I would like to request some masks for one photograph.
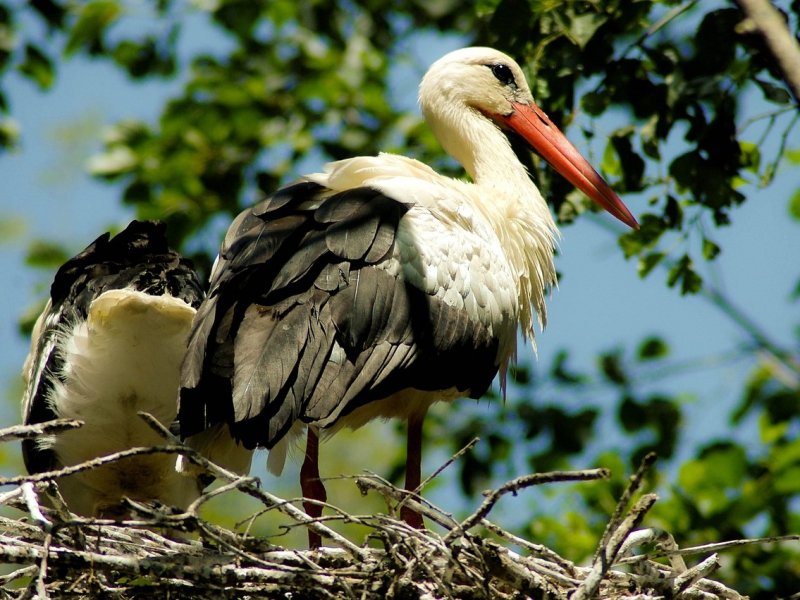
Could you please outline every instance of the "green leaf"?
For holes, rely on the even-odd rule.
[[[529,368],[520,364],[513,364],[509,370],[509,376],[517,385],[529,385],[531,378],[531,373]]]
[[[498,7],[501,3],[501,0],[478,0],[475,7],[476,13],[480,16],[490,16],[494,14]]]
[[[791,442],[774,447],[770,457],[770,468],[775,471],[784,471],[800,468],[800,439],[796,439]],[[783,425],[789,425],[788,421],[783,421]],[[800,486],[800,477],[796,483]]]
[[[702,253],[704,258],[709,261],[714,259],[721,253],[721,248],[717,244],[706,238],[704,238],[702,244]]]
[[[600,166],[601,170],[609,177],[618,177],[622,174],[621,163],[618,157],[612,138],[608,142],[605,147],[602,160]]]
[[[641,190],[645,166],[644,160],[634,151],[631,140],[633,128],[627,127],[614,133],[610,140],[620,161],[623,178],[624,191],[637,191]]]
[[[665,357],[669,352],[669,347],[662,338],[653,336],[645,339],[640,345],[637,351],[638,358],[643,361],[649,360],[653,360]]]
[[[792,149],[784,151],[784,158],[793,164],[800,164],[800,149]]]
[[[769,185],[773,180],[775,176],[777,168],[777,162],[773,161],[768,163],[764,170],[760,179],[759,184],[761,187],[765,187]]]
[[[752,142],[740,140],[739,143],[741,153],[740,156],[740,166],[745,169],[757,174],[760,166],[761,156],[759,146]]]
[[[679,201],[673,195],[667,195],[666,202],[664,209],[664,225],[669,228],[676,229],[680,229],[683,222],[683,210]]]
[[[628,432],[635,432],[640,430],[646,426],[647,422],[647,413],[644,406],[634,400],[633,398],[626,396],[622,401],[618,409],[618,418],[624,429]]]
[[[112,54],[115,62],[124,67],[133,78],[141,78],[151,74],[164,76],[172,74],[175,66],[173,57],[169,54],[162,51],[158,40],[150,36],[140,42],[136,42],[129,40],[124,40],[117,45]]]
[[[644,214],[640,220],[640,226],[639,230],[633,230],[621,235],[618,241],[623,251],[626,258],[630,258],[655,245],[665,230],[665,223],[658,217],[651,214]]]
[[[775,478],[775,491],[781,494],[794,495],[800,493],[800,465],[798,465],[785,470]]]
[[[560,383],[567,385],[577,385],[589,382],[589,377],[571,369],[567,365],[569,355],[567,351],[561,350],[556,354],[552,368],[550,373],[553,378]]]
[[[597,116],[603,113],[608,108],[611,99],[609,94],[605,91],[597,92],[592,91],[585,94],[581,97],[581,107],[586,113],[593,116]]]
[[[746,471],[747,459],[745,452],[742,447],[730,444],[719,444],[706,449],[698,459],[685,464],[679,471],[679,483],[691,494],[695,494],[699,497],[706,498],[719,494],[718,502],[723,503],[725,500],[723,490],[739,488]]]
[[[35,240],[30,246],[25,261],[27,265],[38,268],[51,268],[59,266],[69,259],[69,255],[63,246],[53,242],[42,240]]]
[[[26,228],[25,219],[20,216],[13,215],[4,213],[0,219],[0,246],[13,244],[20,240],[24,235]]]
[[[761,441],[766,444],[774,444],[784,438],[789,427],[789,423],[784,421],[776,423],[773,422],[766,413],[761,413],[758,417],[758,424]]]
[[[26,44],[24,58],[22,62],[18,67],[19,71],[38,85],[40,89],[45,90],[49,89],[53,83],[55,74],[52,62],[41,50],[31,44]]]
[[[63,29],[64,25],[64,18],[66,14],[66,9],[57,2],[50,0],[33,0],[29,3],[33,9],[37,11],[51,29],[58,30]]]
[[[610,382],[619,385],[626,385],[627,379],[622,362],[620,353],[616,351],[602,354],[600,358],[600,367],[603,374]]]
[[[19,137],[19,127],[16,121],[10,118],[0,119],[0,148],[8,148],[12,147],[16,144]]]
[[[572,18],[569,28],[569,32],[570,38],[574,41],[583,49],[596,32],[608,19],[603,15],[598,13],[588,13]]]
[[[791,217],[795,220],[800,221],[800,187],[792,195],[789,201],[789,213]]]
[[[702,278],[696,272],[693,267],[693,262],[688,254],[684,254],[682,258],[670,269],[667,280],[668,287],[674,287],[680,283],[681,295],[698,293],[702,287]]]
[[[640,130],[640,135],[643,151],[647,157],[656,160],[660,160],[661,156],[659,146],[659,140],[657,132],[657,127],[659,120],[658,115],[654,114]]]
[[[112,0],[95,0],[79,5],[78,18],[70,33],[64,52],[68,56],[84,48],[92,52],[96,52],[102,48],[102,37],[108,27],[122,15],[123,9],[119,2]]]
[[[666,254],[662,252],[652,252],[640,257],[637,267],[637,271],[640,278],[644,278],[662,261]]]
[[[702,172],[702,163],[698,151],[689,151],[679,156],[673,160],[669,167],[669,173],[675,180],[680,190],[690,189]]]
[[[791,101],[791,96],[785,88],[768,81],[763,80],[758,78],[754,78],[754,82],[760,87],[766,99],[771,102],[779,104],[789,104]]]

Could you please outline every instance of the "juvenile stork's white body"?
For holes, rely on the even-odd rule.
[[[23,441],[23,455],[28,472],[34,473],[69,466],[133,447],[159,445],[162,441],[137,414],[138,410],[150,413],[167,427],[175,420],[181,365],[192,320],[203,294],[197,276],[189,263],[168,248],[162,223],[135,221],[113,239],[105,233],[59,269],[52,285],[50,299],[34,329],[31,350],[25,368],[26,391],[23,400],[24,421],[27,425],[65,417],[84,421],[83,427],[39,439]],[[202,490],[197,480],[176,473],[174,454],[152,454],[128,458],[99,468],[84,471],[59,480],[60,489],[71,511],[85,516],[124,517],[123,496],[142,501],[154,500],[185,508]]]
[[[545,291],[557,282],[552,253],[557,229],[544,200],[504,134],[514,130],[576,186],[628,225],[637,223],[619,199],[535,104],[519,66],[507,56],[489,48],[470,48],[450,53],[432,66],[421,83],[420,102],[425,118],[446,150],[464,166],[472,182],[443,177],[418,161],[390,154],[343,160],[280,191],[238,216],[227,233],[212,275],[210,292],[196,319],[185,366],[179,416],[185,436],[212,456],[232,455],[231,445],[271,447],[270,465],[282,466],[286,436],[300,422],[322,430],[357,427],[376,417],[400,417],[410,420],[407,488],[414,489],[419,481],[419,440],[422,418],[432,402],[482,395],[514,355],[517,329],[532,338],[536,319],[545,324]],[[315,460],[311,434],[306,466]]]

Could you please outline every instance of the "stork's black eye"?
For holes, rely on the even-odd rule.
[[[489,65],[494,76],[504,85],[508,85],[516,87],[516,84],[513,73],[508,65],[501,63]]]

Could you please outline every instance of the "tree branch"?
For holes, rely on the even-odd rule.
[[[796,104],[800,105],[800,46],[787,28],[786,23],[779,11],[767,0],[735,0],[747,18],[743,26],[748,29],[758,31],[763,37],[773,56],[780,71],[794,98]]]
[[[445,542],[448,542],[460,534],[467,531],[486,517],[499,499],[504,495],[510,493],[516,495],[520,490],[533,486],[556,482],[583,481],[601,479],[607,479],[610,475],[609,470],[600,468],[580,471],[561,471],[542,473],[537,473],[519,477],[508,482],[499,488],[484,493],[486,498],[477,510],[463,521],[458,527],[453,529],[445,538]]]

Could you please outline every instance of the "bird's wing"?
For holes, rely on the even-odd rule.
[[[202,291],[197,276],[190,262],[168,248],[164,224],[151,221],[133,221],[126,229],[113,238],[107,233],[100,236],[82,251],[59,268],[51,285],[50,298],[34,328],[30,353],[24,366],[25,391],[23,399],[23,419],[26,424],[45,422],[59,416],[52,402],[54,387],[63,383],[70,373],[64,364],[65,346],[68,342],[73,327],[87,319],[93,301],[108,290],[129,289],[157,296],[168,294],[195,308],[201,303]],[[22,446],[24,461],[29,472],[39,472],[57,467],[57,460],[47,440],[24,440]]]
[[[286,188],[238,216],[228,232],[214,270],[211,289],[196,318],[183,371],[179,417],[183,436],[191,436],[219,423],[229,422],[233,436],[250,448],[275,445],[298,418],[325,428],[358,406],[408,388],[433,391],[457,389],[465,395],[479,396],[487,389],[498,368],[498,328],[477,316],[477,303],[471,290],[475,251],[482,240],[468,240],[440,225],[424,239],[417,236],[421,222],[436,228],[429,212],[414,204],[408,205],[373,187],[363,186],[335,193],[320,184],[306,181]],[[466,263],[443,274],[433,268],[436,252],[467,255]],[[497,322],[513,331],[516,317],[506,308],[496,310]],[[491,257],[484,257],[479,269],[486,273],[493,268]]]

